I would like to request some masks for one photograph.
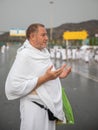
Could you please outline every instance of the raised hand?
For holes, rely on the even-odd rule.
[[[66,78],[69,74],[71,71],[71,67],[67,67],[65,68],[64,68],[62,72],[59,76],[59,78]]]
[[[50,66],[47,70],[44,76],[48,82],[49,79],[50,80],[52,80],[58,77],[60,78],[64,78],[68,76],[67,75],[71,72],[71,67],[66,67],[66,64],[63,65],[59,68],[56,70],[52,70],[53,66]]]

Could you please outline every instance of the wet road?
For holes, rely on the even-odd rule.
[[[71,61],[67,62],[67,64],[72,66],[72,73],[65,79],[61,79],[62,85],[65,89],[70,101],[74,112],[75,120],[75,124],[73,125],[59,125],[57,126],[57,130],[98,130],[98,112],[97,114],[98,106],[98,63],[96,63],[93,61],[89,62],[91,63],[86,63],[83,61]],[[6,99],[4,91],[4,88],[6,77],[10,68],[12,64],[16,54],[16,49],[20,46],[15,45],[10,47],[8,51],[7,49],[4,54],[0,53],[0,130],[19,130],[20,121],[19,112],[19,100],[9,101]],[[55,63],[56,67],[57,67],[64,63],[64,61],[56,60]]]

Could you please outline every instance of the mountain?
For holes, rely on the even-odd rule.
[[[53,32],[52,36],[53,34],[53,39],[62,39],[63,33],[67,31],[79,31],[86,30],[88,33],[88,37],[92,37],[96,35],[94,34],[98,34],[98,20],[89,20],[91,21],[86,21],[78,23],[70,23],[62,24],[61,26],[54,28],[53,27]],[[49,29],[47,30],[48,32],[49,35]]]
[[[63,33],[67,31],[79,31],[86,30],[88,33],[88,37],[94,37],[96,33],[97,35],[98,33],[98,20],[89,20],[91,21],[86,21],[78,23],[66,23],[54,28],[53,27],[53,31],[52,35],[54,40],[62,40],[63,38]],[[7,40],[7,42],[11,41],[10,42],[14,41],[15,42],[23,42],[25,39],[25,37],[13,37],[9,36],[9,32],[7,32],[1,35],[0,36],[0,43],[1,41],[6,42]],[[50,28],[47,28],[48,35],[50,38]]]

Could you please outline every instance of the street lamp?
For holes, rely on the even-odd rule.
[[[51,7],[50,11],[51,9],[50,20],[51,25],[50,30],[50,40],[51,42],[53,38],[52,33],[53,35],[53,19],[52,14],[53,12]],[[55,2],[51,1],[49,3],[50,5],[54,5],[52,4]]]

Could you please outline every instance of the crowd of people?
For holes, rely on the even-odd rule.
[[[81,48],[72,49],[70,48],[66,49],[62,48],[58,48],[54,49],[56,48],[51,48],[50,51],[51,58],[60,59],[65,60],[69,59],[67,60],[80,60],[81,59],[88,63],[89,62],[92,60],[96,60],[94,61],[98,62],[98,50],[96,50],[92,48],[81,49]]]
[[[59,47],[61,48],[57,47],[53,47],[55,48],[51,48],[49,49],[51,58],[56,59],[68,60],[66,59],[71,60],[80,60],[81,59],[87,63],[91,61],[91,60],[95,60],[93,61],[98,62],[98,47],[97,49],[91,48],[84,48],[86,49],[78,48],[78,47],[74,49],[69,48],[67,49],[63,48]],[[6,45],[3,45],[0,50],[1,53],[5,53],[6,48],[8,50],[9,49],[9,45],[5,46]]]

